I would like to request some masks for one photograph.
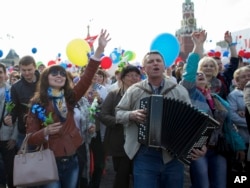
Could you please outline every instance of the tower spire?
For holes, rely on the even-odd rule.
[[[181,28],[177,31],[176,32],[176,37],[177,37],[179,41],[181,46],[180,55],[182,59],[186,60],[186,57],[187,59],[189,53],[192,51],[193,47],[193,43],[191,37],[192,32],[197,31],[196,18],[195,20],[194,11],[194,3],[190,0],[185,0],[183,4],[182,2],[182,13]]]
[[[87,28],[87,37],[90,37],[90,25],[88,23]]]
[[[87,25],[87,34],[86,39],[90,40],[88,39],[91,38],[90,31],[90,23]],[[93,45],[90,45],[91,49],[91,53],[95,52],[94,51],[94,49]],[[89,22],[91,22],[93,20],[91,19]]]

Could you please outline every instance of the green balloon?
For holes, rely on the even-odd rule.
[[[129,61],[131,61],[133,58],[133,52],[131,51],[125,51],[123,56],[128,58],[126,59]]]

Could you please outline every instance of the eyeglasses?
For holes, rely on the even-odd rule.
[[[63,77],[66,77],[66,72],[61,70],[51,70],[50,73],[52,76],[58,76],[59,75]]]

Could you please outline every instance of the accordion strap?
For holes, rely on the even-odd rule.
[[[165,95],[177,86],[177,84],[175,84],[173,85],[162,92],[163,97]],[[137,85],[135,86],[143,90],[149,94],[151,94],[152,96],[153,92],[145,88],[140,85]]]
[[[176,84],[173,85],[165,90],[165,92],[164,90],[162,94],[163,96],[166,95],[168,93],[178,85]]]

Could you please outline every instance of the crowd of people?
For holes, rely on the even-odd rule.
[[[111,38],[106,30],[102,30],[98,39],[98,46],[87,65],[72,73],[59,64],[46,66],[42,64],[38,65],[33,57],[28,55],[21,58],[18,65],[19,70],[8,73],[5,65],[0,63],[0,94],[1,98],[0,109],[1,116],[0,133],[0,187],[13,188],[13,161],[26,135],[29,134],[29,149],[33,149],[37,146],[49,147],[54,153],[59,174],[59,180],[39,187],[50,188],[68,187],[83,188],[99,188],[104,174],[107,157],[112,157],[112,165],[115,173],[113,188],[139,188],[143,187],[154,188],[168,187],[175,188],[182,188],[184,184],[185,165],[166,150],[138,143],[138,124],[145,123],[149,115],[146,109],[140,109],[140,100],[153,95],[161,95],[165,98],[175,99],[191,105],[215,119],[219,125],[212,133],[206,144],[200,148],[192,148],[192,160],[188,170],[191,188],[217,188],[236,187],[232,180],[235,176],[244,174],[250,178],[250,152],[249,148],[250,114],[250,66],[238,53],[230,32],[226,30],[224,38],[230,52],[230,59],[227,65],[223,64],[220,57],[210,56],[204,52],[204,43],[207,37],[205,30],[195,32],[191,35],[194,47],[185,61],[180,61],[170,67],[165,67],[164,59],[161,53],[157,51],[151,51],[145,54],[141,67],[134,66],[127,62],[126,66],[116,71],[111,80],[111,76],[100,67],[100,58]],[[223,153],[217,148],[223,138],[229,146],[229,151]],[[44,109],[45,114],[38,114],[37,107]],[[47,122],[49,114],[51,114],[51,119]]]

